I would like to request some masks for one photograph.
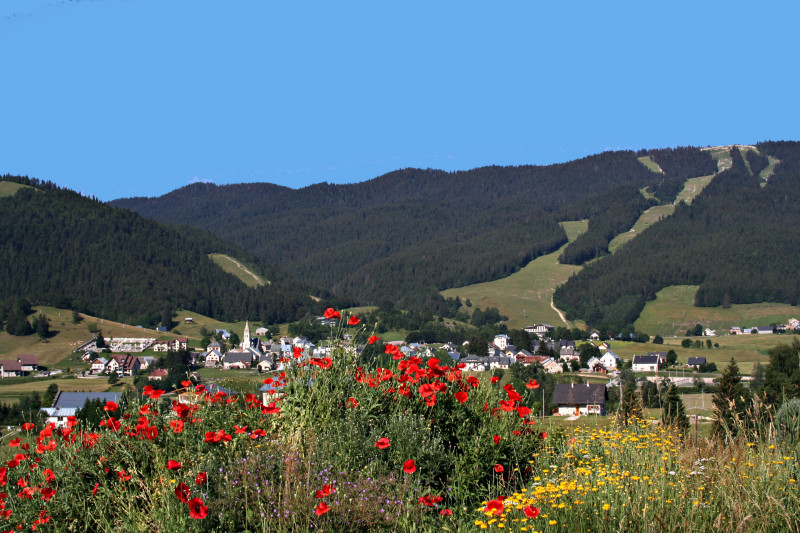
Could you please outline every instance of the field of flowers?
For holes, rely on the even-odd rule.
[[[800,531],[797,452],[771,441],[717,443],[703,440],[698,447],[673,431],[642,420],[620,428],[557,428],[546,432],[528,409],[539,385],[532,379],[521,389],[470,376],[435,359],[408,358],[391,345],[385,346],[394,363],[388,368],[362,369],[356,350],[342,344],[331,357],[311,358],[297,349],[285,370],[266,379],[281,392],[262,402],[261,396],[210,394],[204,386],[185,381],[185,394],[169,398],[150,386],[125,406],[108,403],[101,429],[85,428],[75,419],[66,428],[23,426],[24,433],[9,442],[13,453],[0,470],[0,531],[473,531],[483,529],[527,531]],[[348,317],[353,333],[360,327],[357,317]]]

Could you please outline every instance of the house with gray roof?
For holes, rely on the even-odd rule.
[[[608,396],[607,390],[605,384],[596,384],[588,383],[584,384],[569,383],[565,384],[556,384],[554,390],[552,403],[557,405],[557,414],[562,416],[585,415],[593,414],[600,415],[606,415],[606,403]]]
[[[74,408],[81,409],[87,401],[99,400],[104,404],[109,401],[119,403],[122,397],[122,393],[118,392],[62,392],[58,393],[53,402],[53,407],[58,408]]]
[[[635,355],[632,362],[632,371],[637,372],[658,371],[660,367],[660,357],[657,355],[649,355],[645,356],[641,355]]]

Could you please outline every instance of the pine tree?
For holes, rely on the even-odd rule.
[[[628,425],[634,418],[643,418],[643,411],[641,398],[637,392],[636,385],[635,376],[632,371],[626,369],[620,374],[620,378],[622,385],[622,391],[620,401],[619,418],[624,425]]]
[[[668,389],[662,408],[662,424],[666,426],[672,426],[684,432],[689,428],[689,421],[685,413],[685,407],[674,383]]]
[[[743,429],[749,425],[746,418],[746,412],[751,403],[750,393],[743,384],[738,366],[733,357],[717,382],[713,400],[715,418],[712,425],[712,436],[720,438],[734,437]]]

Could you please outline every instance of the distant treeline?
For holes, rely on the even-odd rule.
[[[458,172],[423,169],[402,169],[363,183],[348,185],[318,184],[298,190],[267,184],[216,185],[195,183],[161,197],[118,200],[112,203],[161,221],[188,224],[215,232],[304,280],[331,290],[335,294],[356,298],[360,303],[375,304],[387,298],[407,308],[427,309],[444,315],[446,305],[436,291],[506,277],[540,255],[552,252],[566,243],[566,235],[557,223],[577,203],[619,187],[639,188],[657,186],[666,176],[648,170],[631,150],[605,153],[559,165],[503,167],[493,166]],[[627,221],[644,200],[637,200],[635,206],[621,208],[625,215],[611,212],[615,222],[596,222],[597,230],[583,240],[585,249],[604,249],[605,226],[620,225],[617,216]]]

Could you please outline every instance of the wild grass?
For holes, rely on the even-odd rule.
[[[234,258],[224,254],[215,253],[209,254],[209,258],[226,272],[235,276],[246,285],[252,288],[266,285],[270,283],[259,275],[253,272],[247,267]]]
[[[471,304],[482,308],[497,307],[502,314],[510,317],[506,323],[508,327],[520,329],[535,323],[548,323],[554,325],[565,325],[555,310],[551,307],[552,295],[556,287],[564,282],[574,273],[580,270],[579,266],[558,264],[558,257],[564,248],[550,254],[536,258],[517,272],[505,278],[499,280],[446,290],[441,293],[445,297],[459,297],[463,302],[470,298]],[[570,241],[588,229],[588,220],[564,222],[562,224]]]

